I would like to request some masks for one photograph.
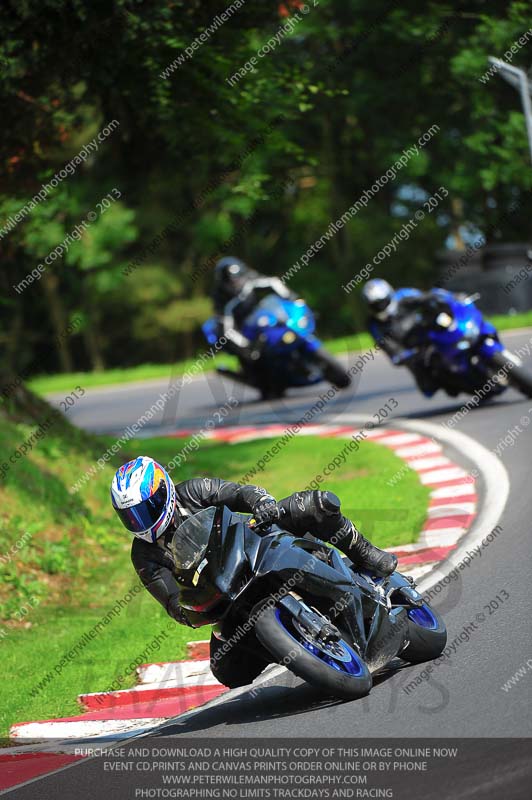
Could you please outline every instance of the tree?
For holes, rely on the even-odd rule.
[[[119,364],[126,354],[140,360],[171,359],[198,346],[200,320],[207,314],[211,269],[218,255],[234,250],[261,269],[282,274],[426,131],[437,125],[437,134],[388,181],[292,282],[322,312],[321,333],[349,333],[359,324],[356,293],[344,298],[341,289],[441,185],[450,193],[418,229],[379,270],[383,275],[423,284],[432,281],[435,252],[451,239],[459,244],[470,232],[487,231],[493,239],[529,237],[532,181],[523,123],[513,91],[497,78],[482,82],[490,54],[501,55],[529,28],[528,5],[523,0],[493,1],[487,11],[484,0],[421,6],[412,0],[323,0],[316,6],[299,2],[233,3],[233,12],[220,23],[226,2],[113,0],[103,5],[74,0],[45,0],[36,7],[3,5],[0,15],[5,37],[0,52],[5,81],[0,89],[5,134],[0,150],[5,175],[0,203],[0,250],[15,285],[48,254],[103,197],[116,188],[122,196],[36,285],[19,296],[8,289],[3,337],[11,354],[21,327],[28,329],[21,358],[48,369]],[[92,152],[9,231],[4,223],[93,142]],[[61,341],[57,330],[78,314],[83,321],[73,338]],[[525,46],[516,53],[513,63],[526,63]],[[57,355],[46,344],[55,336]],[[123,264],[137,264],[129,273]]]

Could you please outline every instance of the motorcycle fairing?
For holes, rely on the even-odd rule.
[[[316,608],[331,619],[355,646],[373,671],[398,654],[404,645],[404,609],[392,607],[399,593],[406,592],[399,601],[405,605],[415,605],[418,597],[407,580],[397,572],[385,579],[379,579],[363,572],[353,572],[348,559],[318,539],[298,537],[275,526],[267,534],[260,534],[249,527],[249,518],[225,508],[218,508],[205,557],[207,564],[201,571],[195,586],[183,587],[181,603],[201,620],[201,624],[222,622],[225,618],[238,619],[238,607],[242,616],[261,597],[285,597],[290,593],[313,598]]]
[[[271,329],[279,328],[285,332],[291,331],[301,337],[311,336],[315,331],[316,326],[313,313],[307,304],[302,299],[294,300],[280,297],[274,294],[270,294],[258,303],[251,313],[245,319],[242,326],[242,333],[252,340],[265,333],[268,338],[271,334]]]

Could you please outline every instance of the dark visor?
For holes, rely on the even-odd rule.
[[[379,312],[385,310],[390,303],[390,299],[389,298],[385,298],[380,300],[372,302],[372,307],[377,311]]]
[[[160,518],[164,511],[167,498],[167,489],[165,481],[161,481],[160,485],[156,492],[148,499],[126,509],[116,509],[117,513],[125,527],[132,533],[140,533],[149,530]]]

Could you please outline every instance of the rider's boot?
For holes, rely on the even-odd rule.
[[[375,575],[385,577],[395,570],[397,563],[396,556],[381,550],[365,539],[348,518],[342,515],[340,498],[331,491],[316,490],[296,493],[279,502],[290,523],[289,531],[303,535],[305,532],[314,531],[319,532],[320,538],[339,548],[358,568],[365,569]]]
[[[394,554],[381,550],[370,542],[359,532],[351,521],[345,518],[345,522],[341,529],[337,532],[331,541],[339,547],[358,568],[364,569],[381,578],[389,575],[397,568],[397,558]]]

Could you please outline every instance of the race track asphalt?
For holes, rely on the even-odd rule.
[[[469,412],[455,427],[494,452],[504,439],[509,443],[499,452],[510,478],[510,496],[500,523],[502,531],[439,597],[433,604],[444,614],[451,642],[462,635],[453,657],[437,666],[429,678],[407,693],[404,686],[423,671],[423,665],[396,668],[376,677],[370,697],[354,702],[332,702],[288,673],[262,685],[252,694],[247,690],[208,709],[198,710],[166,724],[156,731],[157,742],[226,737],[320,737],[391,737],[424,739],[442,737],[531,737],[532,669],[506,693],[501,687],[532,655],[532,598],[529,588],[532,570],[531,528],[532,524],[530,431],[526,429],[532,421],[532,402],[510,389],[503,397]],[[297,421],[328,388],[325,384],[290,394],[286,400],[270,403],[256,402],[254,393],[212,375],[195,380],[181,391],[179,401],[142,430],[149,435],[201,427],[230,396],[247,399],[226,419],[227,424]],[[465,403],[466,396],[453,400],[439,394],[432,400],[423,399],[406,370],[393,368],[381,354],[366,363],[361,376],[350,389],[338,394],[313,421],[338,423],[348,414],[373,414],[393,397],[399,404],[392,417],[444,423]],[[126,425],[134,423],[168,386],[167,380],[146,384],[89,391],[71,411],[71,420],[91,431],[119,433]],[[515,760],[512,769],[518,782],[496,793],[486,776],[490,766],[485,757],[456,769],[463,772],[462,790],[455,792],[441,783],[423,791],[423,798],[524,797],[524,781],[531,792],[530,749],[526,757],[516,743]],[[39,781],[40,796],[86,797],[75,790],[96,768],[89,763]],[[506,334],[503,339],[513,351],[532,341],[532,331]],[[97,789],[105,791],[112,785],[100,769]],[[29,797],[33,784],[12,794],[17,798]],[[475,620],[476,626],[467,642],[464,627]],[[411,797],[418,797],[413,776]],[[532,373],[532,357],[523,359]],[[360,355],[347,356],[352,364]]]

